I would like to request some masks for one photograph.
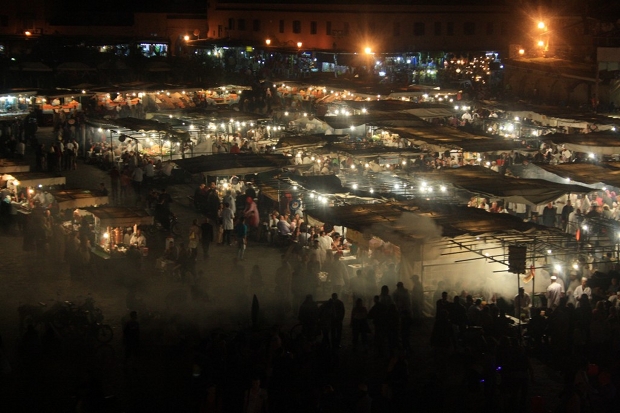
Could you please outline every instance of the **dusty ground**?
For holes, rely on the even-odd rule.
[[[88,377],[100,376],[105,394],[114,394],[122,404],[122,411],[190,411],[192,395],[192,354],[184,353],[172,356],[166,351],[183,340],[198,340],[217,326],[231,332],[246,327],[250,321],[251,298],[248,289],[250,272],[254,264],[260,265],[266,289],[260,295],[263,327],[279,321],[286,331],[297,323],[291,313],[276,320],[273,302],[274,275],[279,264],[281,251],[269,245],[252,243],[247,250],[243,278],[233,262],[235,247],[212,246],[210,259],[205,261],[200,253],[196,268],[203,271],[203,277],[193,283],[180,283],[154,269],[155,252],[144,261],[142,271],[97,266],[85,276],[71,278],[68,265],[49,254],[22,251],[22,238],[17,234],[1,234],[0,239],[0,334],[14,373],[2,386],[2,402],[11,412],[50,411],[74,411],[75,397]],[[19,355],[20,341],[18,306],[25,304],[37,306],[42,302],[50,306],[56,301],[79,301],[92,296],[116,334],[110,345],[94,346],[66,340],[57,342],[44,362],[23,360]],[[414,352],[408,357],[411,373],[411,402],[414,406],[420,399],[437,398],[437,406],[450,407],[460,406],[462,411],[478,411],[484,396],[466,392],[462,385],[462,363],[457,357],[451,360],[449,379],[442,384],[436,382],[433,372],[434,364],[428,342],[432,322],[420,322],[413,331]],[[376,392],[386,375],[387,361],[369,354],[354,354],[349,350],[350,332],[345,328],[339,367],[333,372],[332,383],[345,392],[363,378]],[[131,367],[125,364],[122,352],[121,333],[123,324],[132,308],[138,310],[142,329],[143,357]],[[175,201],[172,207],[186,232],[193,218],[200,218],[186,200],[195,188],[185,183],[167,188]],[[65,172],[68,187],[95,189],[100,181],[110,184],[107,175],[96,167],[80,164],[77,171]],[[548,408],[557,402],[559,376],[536,361],[537,380],[530,393],[546,395]],[[154,251],[163,248],[163,237],[155,236],[147,241]],[[44,130],[40,135],[43,142],[48,136]],[[352,303],[345,301],[348,315]]]

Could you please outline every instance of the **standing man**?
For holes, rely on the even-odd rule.
[[[531,298],[529,294],[525,292],[524,288],[520,286],[518,293],[514,299],[515,317],[519,318],[521,319],[523,315],[525,318],[529,318],[529,312],[532,305],[531,302]]]
[[[566,205],[562,208],[561,215],[561,222],[562,228],[565,232],[566,231],[569,220],[569,218],[570,214],[574,211],[574,207],[572,205],[571,200],[567,200]]]
[[[344,304],[338,297],[337,293],[333,293],[331,296],[332,306],[333,307],[332,311],[331,334],[331,342],[333,350],[339,350],[342,336],[343,322],[345,315],[345,308]]]
[[[244,260],[244,255],[247,244],[248,231],[248,227],[245,223],[245,217],[241,216],[239,219],[238,223],[235,228],[235,233],[236,233],[238,249],[237,258],[242,261]]]
[[[581,277],[581,284],[575,288],[574,292],[574,296],[575,300],[577,303],[577,308],[579,305],[579,301],[582,295],[586,294],[591,301],[591,299],[592,293],[591,288],[587,286],[587,280],[589,280],[585,277]]]
[[[557,276],[554,275],[550,277],[552,283],[548,286],[546,291],[547,305],[548,308],[556,308],[559,306],[560,300],[564,292],[562,285],[557,282]]]
[[[73,148],[74,152],[72,169],[75,170],[76,168],[76,164],[77,158],[79,155],[79,145],[76,139],[73,139],[72,144],[73,142]]]
[[[201,225],[201,241],[202,243],[203,257],[206,261],[209,257],[209,249],[210,245],[214,238],[213,233],[213,227],[207,217]]]
[[[197,249],[202,233],[201,229],[198,225],[196,219],[194,219],[189,229],[189,240],[188,245],[190,252],[190,258],[195,261],[197,258]]]
[[[131,358],[135,358],[138,354],[139,347],[140,343],[140,329],[139,324],[137,320],[137,311],[131,311],[130,315],[130,319],[125,325],[123,329],[123,342],[125,350],[125,356],[126,360]]]
[[[116,166],[117,165],[113,165],[111,170],[110,168],[110,180],[112,184],[112,201],[116,204],[118,204],[118,189],[121,179],[121,174]]]
[[[144,168],[144,178],[145,184],[148,188],[151,184],[152,185],[155,175],[155,171],[154,166],[152,160],[148,160]]]
[[[75,153],[74,143],[70,140],[69,139],[67,143],[65,146],[65,163],[64,168],[65,170],[69,170],[73,169]]]
[[[233,212],[235,215],[237,212],[236,201],[236,197],[234,196],[233,195],[231,190],[227,190],[223,200],[224,203],[228,203],[230,208]]]
[[[137,248],[141,248],[146,247],[146,240],[145,236],[141,233],[141,229],[138,228],[132,235],[130,239],[130,245],[133,245],[137,247]]]
[[[404,350],[409,351],[411,347],[410,344],[410,332],[412,320],[411,298],[408,290],[404,286],[403,282],[398,282],[396,285],[396,290],[392,293],[392,297],[400,316],[400,321],[401,343]]]
[[[144,176],[143,170],[140,166],[136,166],[133,171],[132,176],[132,183],[134,190],[136,198],[136,202],[139,202],[141,199],[141,193]]]
[[[547,206],[543,209],[542,216],[542,221],[543,225],[550,227],[555,227],[556,225],[556,217],[557,211],[552,202],[549,202]]]
[[[222,244],[227,244],[229,247],[231,244],[231,234],[234,229],[234,217],[235,215],[233,211],[230,207],[229,203],[225,202],[223,210],[221,212],[221,217],[223,229],[223,233]]]

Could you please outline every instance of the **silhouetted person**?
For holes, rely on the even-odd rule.
[[[412,305],[413,319],[417,319],[421,318],[423,313],[424,308],[424,293],[422,284],[418,275],[414,275],[412,278],[413,285],[412,288]]]
[[[400,320],[401,344],[404,350],[410,350],[410,330],[412,322],[411,297],[408,290],[404,286],[402,282],[398,282],[396,289],[393,293],[392,297],[398,311]]]
[[[380,297],[377,295],[373,297],[374,303],[368,315],[368,319],[373,320],[375,333],[374,334],[374,339],[375,349],[378,354],[382,354],[386,338],[387,340],[387,324],[388,326],[387,314],[388,310],[386,306],[380,302]]]
[[[380,297],[379,295],[380,301],[384,306],[389,306],[394,303],[391,296],[390,297],[389,288],[386,284],[381,287]]]
[[[126,359],[135,358],[138,354],[139,349],[140,345],[140,328],[139,323],[137,320],[137,312],[133,310],[130,314],[130,319],[125,325],[123,329],[123,343],[125,350],[125,355]]]
[[[360,337],[365,350],[367,350],[368,339],[367,335],[370,331],[368,323],[368,311],[365,306],[362,299],[358,298],[351,313],[351,324],[353,337],[352,338],[353,349],[356,350]]]
[[[436,301],[436,314],[435,312],[436,317],[443,310],[449,312],[450,306],[451,304],[448,299],[448,293],[444,291],[444,292],[441,293],[441,297],[440,299]]]
[[[431,335],[431,344],[435,357],[437,368],[442,374],[446,374],[448,353],[452,342],[452,326],[448,316],[448,311],[442,309],[436,316],[435,321]]]
[[[314,338],[316,334],[316,327],[319,317],[319,309],[317,303],[313,299],[312,295],[309,294],[301,305],[299,310],[298,319],[302,325],[302,333],[310,340]]]
[[[319,308],[319,324],[321,331],[323,340],[322,341],[323,345],[327,347],[327,348],[331,348],[332,344],[331,335],[332,328],[332,324],[334,320],[334,302],[330,299],[322,304]]]
[[[333,350],[337,350],[340,346],[342,336],[343,322],[345,315],[345,307],[343,302],[339,299],[337,294],[333,293],[331,297],[332,304],[333,308],[331,328],[331,342]]]
[[[203,259],[206,260],[209,258],[209,250],[210,246],[214,239],[214,232],[213,226],[208,219],[204,219],[206,220],[200,225],[201,233],[201,241],[203,253]]]
[[[467,312],[466,307],[462,304],[460,300],[460,296],[458,295],[454,297],[452,305],[449,310],[449,317],[452,324],[458,327],[458,332],[462,332],[465,330],[467,323]]]

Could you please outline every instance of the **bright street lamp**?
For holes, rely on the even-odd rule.
[[[297,42],[297,47],[300,48],[302,47],[302,42]]]
[[[546,26],[544,22],[540,21],[537,26],[538,26],[538,28],[542,30],[546,28]]]
[[[367,54],[371,54],[372,52],[371,48],[370,47],[366,47],[365,49],[365,53]]]
[[[271,39],[266,39],[265,42],[268,47],[271,43]]]

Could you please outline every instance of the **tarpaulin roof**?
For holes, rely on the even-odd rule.
[[[603,163],[599,164],[585,163],[568,163],[555,165],[541,164],[536,166],[551,174],[565,180],[568,179],[590,185],[604,184],[613,187],[620,188],[620,163],[616,162],[612,163]]]
[[[419,109],[450,109],[445,105],[430,103],[417,103],[406,100],[367,100],[363,101],[343,100],[336,103],[360,110],[365,109],[371,113],[376,111],[387,112],[404,112]]]
[[[105,206],[103,207],[94,207],[80,208],[90,213],[98,218],[101,226],[126,227],[136,225],[152,225],[154,221],[153,216],[150,216],[146,210],[138,208]]]
[[[560,108],[556,106],[540,106],[527,104],[520,102],[511,102],[508,104],[504,104],[495,101],[493,102],[483,102],[484,107],[493,110],[501,110],[506,112],[510,112],[513,116],[525,117],[548,124],[551,126],[571,126],[578,127],[581,125],[595,124],[600,125],[607,125],[618,124],[618,120],[603,115]]]
[[[465,166],[459,168],[443,169],[436,173],[428,174],[429,179],[440,180],[475,194],[480,194],[492,197],[501,198],[506,201],[532,205],[541,205],[555,200],[568,193],[591,193],[593,189],[586,186],[556,183],[540,179],[523,179],[503,176],[487,168],[479,166]]]
[[[560,134],[546,135],[544,139],[552,141],[555,144],[562,144],[568,149],[572,151],[586,153],[591,153],[599,155],[611,155],[620,153],[620,135],[612,131],[607,131],[603,132],[596,132],[585,134]]]
[[[377,145],[368,144],[361,142],[350,143],[346,142],[338,143],[329,145],[323,148],[329,151],[337,152],[341,152],[358,157],[375,157],[398,156],[413,156],[423,153],[419,148],[401,148]]]
[[[408,220],[402,219],[404,214],[408,212],[431,219],[441,230],[441,236],[453,238],[464,235],[473,235],[511,233],[515,231],[522,233],[534,232],[543,228],[535,224],[523,222],[523,220],[508,214],[498,214],[490,213],[478,208],[435,203],[422,203],[413,201],[404,203],[363,204],[328,208],[319,208],[305,211],[307,215],[326,223],[345,226],[347,228],[377,236],[384,240],[400,245],[404,242],[421,240],[426,236],[421,229],[413,225],[407,225]]]
[[[20,71],[39,72],[52,72],[53,69],[41,62],[21,62],[10,67],[10,70]]]
[[[93,71],[97,70],[93,68],[84,63],[80,62],[66,62],[59,64],[56,68],[57,71],[70,71],[79,72],[89,71]]]
[[[264,172],[281,168],[289,164],[291,158],[283,155],[275,154],[254,154],[244,153],[236,154],[224,153],[213,155],[203,155],[191,158],[174,160],[175,164],[191,173],[203,173],[220,176],[227,175],[241,175]]]
[[[290,179],[295,181],[305,188],[310,190],[314,190],[318,192],[329,193],[335,193],[346,192],[345,188],[343,188],[340,179],[334,175],[310,175],[308,176],[294,176]]]
[[[276,147],[285,149],[288,148],[300,147],[317,146],[321,146],[331,142],[335,142],[347,136],[348,135],[336,135],[314,134],[309,135],[300,135],[288,136],[280,138],[276,146]]]
[[[509,140],[496,137],[491,137],[479,135],[474,135],[461,130],[447,127],[433,125],[421,120],[422,124],[411,127],[397,126],[399,127],[386,127],[390,132],[395,133],[419,145],[425,145],[436,151],[442,151],[454,149],[458,149],[467,152],[478,152],[482,153],[495,152],[508,152],[512,150],[526,151],[530,149],[523,146],[520,141]]]
[[[143,119],[128,117],[124,118],[120,118],[107,121],[113,124],[119,126],[135,131],[151,131],[166,132],[171,130],[171,124],[156,121]]]
[[[16,160],[10,159],[0,159],[0,174],[6,174],[24,172],[30,172],[30,166],[27,162],[23,161]]]
[[[19,186],[30,187],[34,187],[40,185],[45,186],[62,185],[66,185],[66,178],[63,176],[58,176],[40,172],[26,172],[22,173],[16,173],[12,174],[15,179],[19,181]]]
[[[361,115],[339,116],[328,116],[316,117],[326,123],[331,127],[335,129],[347,129],[353,126],[367,125],[370,126],[388,126],[401,125],[416,126],[427,122],[411,114],[402,112],[374,112]]]
[[[87,190],[77,189],[67,189],[63,190],[53,190],[49,192],[54,196],[60,210],[81,208],[109,204],[108,196],[99,196]]]

